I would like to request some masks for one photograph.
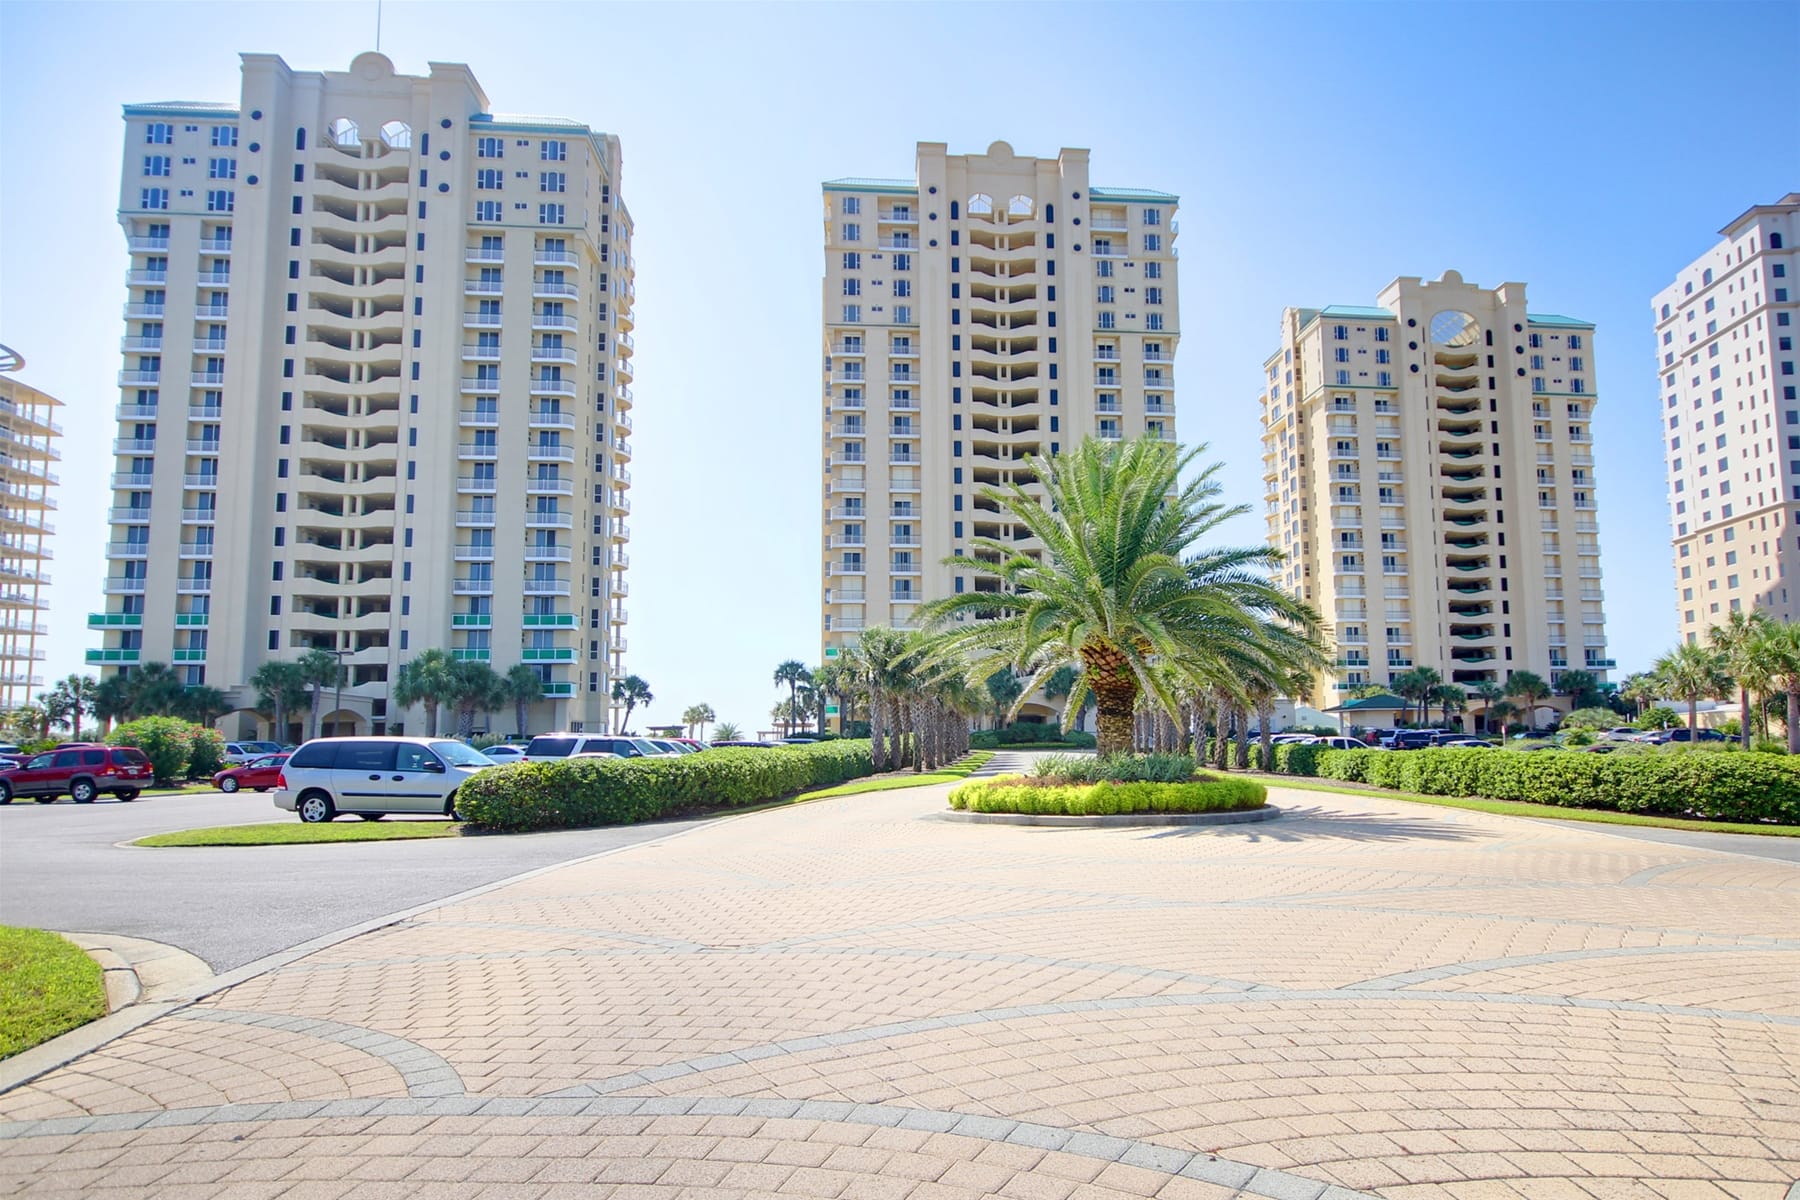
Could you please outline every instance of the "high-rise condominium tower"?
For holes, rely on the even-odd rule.
[[[61,458],[53,443],[63,430],[51,417],[62,402],[11,376],[24,365],[21,355],[0,345],[0,709],[11,709],[31,701],[44,680],[37,670],[46,653],[41,642],[49,630],[41,618],[50,610],[41,590],[51,581],[42,568],[53,556],[46,542],[53,529],[45,517],[57,504],[47,493],[58,481],[48,466]]]
[[[997,576],[959,573],[940,564],[975,536],[1024,541],[1026,533],[980,492],[984,486],[1036,482],[1025,456],[1052,455],[1086,437],[1174,436],[1173,361],[1179,334],[1175,248],[1177,196],[1161,192],[1088,186],[1088,151],[1064,148],[1055,159],[1019,157],[1002,141],[980,154],[950,155],[941,143],[918,143],[915,180],[841,179],[824,183],[824,580],[823,655],[829,661],[870,626],[908,627],[922,601],[954,592],[998,589]]]
[[[623,642],[632,297],[631,220],[621,200],[619,140],[568,119],[497,116],[467,66],[433,63],[428,77],[399,76],[383,55],[361,54],[346,72],[294,72],[276,55],[244,55],[240,102],[128,105],[120,213],[131,254],[107,611],[93,615],[110,671],[170,661],[189,683],[229,688],[241,709],[255,702],[246,682],[262,663],[325,649],[344,664],[344,711],[329,723],[337,731],[423,731],[389,700],[400,666],[427,648],[507,669],[527,663],[543,681],[533,727],[602,728]]]
[[[1317,608],[1333,633],[1339,659],[1315,681],[1315,700],[1328,704],[1415,667],[1429,667],[1468,691],[1527,669],[1553,683],[1568,669],[1585,669],[1602,679],[1615,664],[1606,656],[1592,443],[1595,388],[1593,326],[1585,321],[1527,312],[1524,284],[1476,287],[1452,270],[1435,282],[1400,277],[1381,293],[1378,306],[1284,310],[1281,348],[1267,360],[1262,407],[1268,538],[1288,556],[1279,582]]]
[[[1653,301],[1661,395],[1659,407],[1667,458],[1680,636],[1696,642],[1736,611],[1765,610],[1783,622],[1800,618],[1800,400],[1795,339],[1800,318],[1800,258],[1793,249],[1800,234],[1800,193],[1789,193],[1776,204],[1753,207],[1721,230],[1722,241],[1686,267]]]

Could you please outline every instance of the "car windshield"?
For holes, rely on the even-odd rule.
[[[657,755],[667,753],[646,739],[626,739],[645,755]]]
[[[250,766],[260,768],[268,768],[281,766],[286,761],[285,756],[267,756],[256,760],[250,764]]]
[[[541,736],[533,739],[527,749],[527,754],[535,758],[552,757],[566,757],[573,752],[579,739],[571,737],[553,737]]]
[[[430,742],[430,748],[450,765],[472,767],[479,767],[494,765],[492,760],[480,752],[459,742],[447,741]]]

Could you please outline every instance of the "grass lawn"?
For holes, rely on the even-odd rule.
[[[138,839],[132,845],[150,847],[251,846],[423,839],[460,836],[462,829],[461,823],[445,821],[365,821],[358,819],[342,819],[327,823],[307,824],[297,820],[291,821],[182,830]]]
[[[39,930],[0,926],[0,1060],[9,1057],[107,1014],[102,968],[77,946],[58,935]]]
[[[1479,798],[1415,794],[1376,788],[1357,788],[1317,782],[1313,778],[1257,773],[1270,786],[1389,799],[1503,815],[1555,819],[1594,823],[1656,827],[1694,831],[1792,837],[1800,836],[1800,826],[1757,824],[1700,820]]]

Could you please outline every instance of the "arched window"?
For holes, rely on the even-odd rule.
[[[1703,271],[1702,281],[1704,286],[1709,285],[1713,282],[1714,274],[1713,270],[1709,268]]]
[[[411,137],[411,130],[405,123],[398,121],[390,121],[382,126],[380,132],[382,141],[391,149],[410,149]]]
[[[1671,314],[1671,305],[1665,304],[1661,306],[1660,315],[1662,319],[1668,319]]]
[[[994,203],[992,197],[978,193],[971,196],[968,201],[968,210],[971,215],[982,214],[991,215],[994,211]]]
[[[1030,217],[1035,211],[1035,202],[1029,197],[1022,195],[1015,195],[1008,202],[1008,215]]]
[[[1047,222],[1054,222],[1054,206],[1051,204],[1046,204],[1044,219]]]
[[[1769,236],[1769,249],[1779,249],[1783,248],[1783,238],[1781,233],[1771,233]]]
[[[306,130],[303,128],[298,128],[296,133],[295,148],[298,152],[306,150]]]
[[[347,118],[338,118],[330,124],[330,135],[333,142],[340,147],[354,147],[360,144],[359,128],[355,122]]]
[[[960,208],[959,203],[953,200],[950,204],[950,219],[954,221],[958,219],[960,215]]]

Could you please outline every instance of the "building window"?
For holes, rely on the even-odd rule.
[[[496,137],[479,137],[477,141],[477,158],[485,158],[498,159],[503,158],[503,139]]]
[[[851,242],[860,241],[860,224],[853,222],[846,222],[841,227],[841,240]]]
[[[852,277],[846,278],[842,281],[842,295],[849,297],[855,297],[860,295],[860,279]]]
[[[222,125],[216,125],[211,128],[211,145],[215,147],[235,147],[238,143],[238,132],[236,126]]]
[[[498,169],[487,168],[477,171],[476,185],[479,190],[496,190],[502,188],[502,172]]]
[[[146,135],[145,140],[147,144],[160,145],[172,144],[173,132],[173,125],[166,123],[157,122],[149,124],[146,128]]]
[[[843,215],[851,216],[860,215],[860,198],[855,196],[847,196],[842,198],[841,208]]]
[[[544,161],[565,161],[567,156],[567,143],[559,140],[551,140],[542,143],[540,149],[540,158]]]
[[[548,193],[562,193],[566,191],[566,173],[558,171],[540,172],[540,191]]]
[[[166,210],[168,206],[168,190],[163,188],[143,188],[140,193],[140,207],[147,210]]]
[[[210,212],[234,212],[234,192],[228,189],[208,190],[206,200],[206,209]]]
[[[499,222],[502,218],[502,205],[500,201],[494,200],[485,200],[476,202],[474,219],[479,222]]]
[[[1144,301],[1146,305],[1161,305],[1163,300],[1163,289],[1160,286],[1156,287],[1146,287],[1144,290]]]
[[[1161,241],[1160,234],[1143,234],[1143,250],[1147,253],[1151,253],[1160,252]]]
[[[844,304],[842,308],[842,323],[853,324],[861,323],[862,317],[860,305],[852,304]]]
[[[168,177],[171,173],[171,157],[164,155],[153,155],[143,158],[143,175],[151,177]]]
[[[860,252],[850,251],[842,253],[842,268],[847,271],[860,270],[861,260]]]
[[[230,180],[236,178],[236,162],[234,158],[228,157],[214,157],[209,160],[209,167],[208,178]]]
[[[538,222],[543,225],[561,225],[565,223],[565,206],[561,204],[540,204]]]

